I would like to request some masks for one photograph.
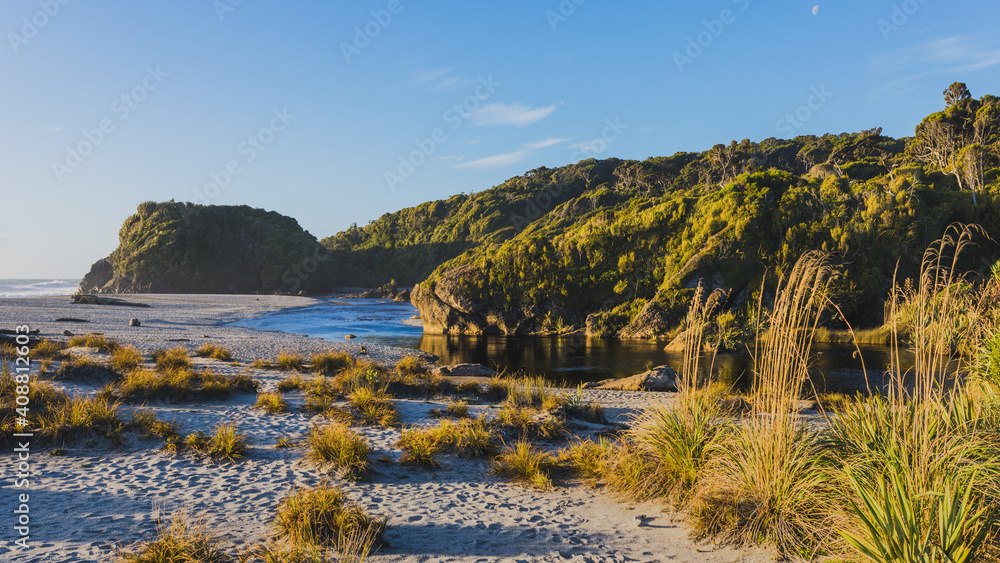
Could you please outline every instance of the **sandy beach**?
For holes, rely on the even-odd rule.
[[[326,480],[342,485],[350,497],[372,515],[387,517],[391,527],[386,536],[390,545],[371,557],[370,561],[661,561],[760,562],[773,560],[774,552],[701,544],[688,540],[689,527],[657,503],[632,504],[580,482],[560,482],[551,491],[532,490],[490,474],[489,461],[441,455],[441,467],[428,469],[400,466],[399,428],[355,427],[371,442],[375,462],[370,481],[344,481],[328,468],[307,459],[301,444],[311,425],[324,417],[300,409],[305,399],[301,390],[284,393],[291,412],[273,415],[254,408],[254,393],[235,394],[231,399],[147,404],[160,419],[178,422],[181,434],[210,430],[219,423],[235,421],[250,440],[250,450],[242,462],[215,462],[187,453],[174,455],[161,450],[162,441],[127,433],[124,445],[115,447],[103,440],[66,442],[64,455],[54,455],[50,446],[32,449],[31,518],[31,549],[13,554],[6,541],[0,549],[0,560],[30,563],[109,561],[112,549],[155,537],[157,517],[182,510],[199,517],[235,552],[275,537],[272,524],[277,505],[295,487],[309,487]],[[208,341],[230,348],[239,365],[197,357],[194,367],[229,375],[246,372],[261,382],[261,391],[273,391],[288,372],[248,368],[248,362],[286,352],[307,354],[332,349],[356,353],[359,345],[225,326],[230,322],[287,308],[311,306],[316,301],[302,297],[140,295],[127,298],[152,305],[151,309],[70,304],[67,297],[5,300],[0,304],[0,329],[28,323],[45,337],[62,338],[64,329],[79,334],[95,331],[145,352],[182,345],[191,350]],[[609,422],[628,423],[632,414],[655,401],[669,400],[670,395],[589,390],[586,397],[605,406]],[[438,424],[428,411],[445,407],[446,400],[394,400],[404,426]],[[3,466],[3,525],[5,540],[10,537],[14,499],[12,454],[7,452]],[[388,366],[416,351],[368,345],[369,357]],[[70,394],[96,394],[97,385],[56,382]],[[282,436],[300,444],[297,448],[274,448]],[[469,408],[473,414],[488,413],[495,407],[482,403]],[[601,428],[584,424],[577,432],[584,437]],[[88,323],[54,322],[67,317],[86,319]],[[643,527],[633,523],[636,514],[647,515]],[[130,318],[140,318],[142,327],[128,327]]]

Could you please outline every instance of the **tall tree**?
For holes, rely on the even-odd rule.
[[[960,105],[972,99],[971,93],[965,83],[955,82],[943,93],[946,101],[946,109],[956,105]]]

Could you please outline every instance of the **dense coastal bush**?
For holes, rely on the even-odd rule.
[[[120,245],[107,259],[97,262],[81,284],[82,292],[247,293],[283,291],[287,292],[312,291],[321,288],[328,277],[325,273],[330,267],[327,251],[293,219],[279,214],[245,206],[206,206],[171,202],[162,203],[146,202],[138,206],[137,213],[124,222],[119,235]]]
[[[420,307],[426,329],[435,332],[563,333],[582,329],[593,335],[629,337],[665,336],[680,323],[698,280],[729,291],[717,338],[737,341],[751,333],[746,307],[766,276],[770,283],[789,270],[800,255],[811,250],[827,252],[834,263],[846,264],[829,289],[850,321],[876,327],[884,321],[882,306],[898,263],[901,279],[917,275],[921,251],[955,221],[983,224],[995,241],[1000,237],[1000,143],[1000,100],[990,95],[976,100],[956,86],[945,111],[927,117],[910,139],[889,139],[878,128],[858,133],[735,142],[700,153],[683,153],[641,161],[589,160],[556,169],[538,168],[488,190],[406,209],[323,240],[337,260],[342,278],[372,285],[394,277],[406,284],[422,280],[423,291],[414,291],[413,300]],[[997,256],[996,246],[984,244],[968,264],[985,272]],[[462,312],[448,304],[463,303]]]

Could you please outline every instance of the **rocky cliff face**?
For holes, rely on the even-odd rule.
[[[96,262],[80,284],[82,293],[256,293],[326,291],[331,266],[328,252],[293,219],[275,213],[243,206],[204,206],[181,203],[159,203],[148,202],[139,206],[137,213],[126,220],[120,231],[120,245],[109,257]]]

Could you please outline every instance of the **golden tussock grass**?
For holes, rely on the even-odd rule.
[[[221,361],[228,362],[232,361],[233,357],[231,351],[224,347],[213,343],[207,343],[195,350],[195,356],[201,357],[212,358]]]

